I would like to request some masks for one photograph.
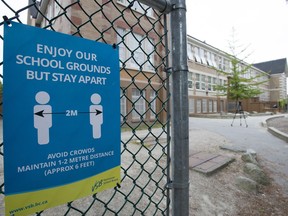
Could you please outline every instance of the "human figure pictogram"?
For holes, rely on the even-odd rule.
[[[101,126],[103,123],[103,108],[101,104],[100,106],[101,101],[101,97],[99,94],[95,93],[93,94],[92,94],[90,99],[91,99],[92,104],[94,104],[89,107],[90,117],[90,123],[92,126],[92,131],[93,137],[94,139],[98,139],[101,138]]]
[[[35,98],[36,102],[40,105],[35,105],[34,108],[34,126],[37,130],[38,144],[42,145],[44,144],[48,144],[50,139],[49,130],[52,126],[52,114],[51,116],[52,111],[52,107],[46,104],[50,101],[50,96],[47,92],[43,91],[41,91],[36,94]],[[44,114],[46,113],[50,113],[51,114],[46,115]],[[40,115],[38,114],[41,113]]]

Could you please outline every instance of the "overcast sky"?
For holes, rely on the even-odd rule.
[[[288,57],[288,5],[285,0],[216,0],[186,0],[187,10],[187,33],[190,35],[215,47],[225,51],[230,52],[228,43],[232,38],[233,27],[235,30],[235,37],[238,42],[238,45],[242,45],[244,48],[248,46],[247,53],[252,53],[248,59],[249,63],[254,63]]]
[[[248,59],[249,63],[254,63],[282,58],[288,58],[288,5],[285,0],[199,0],[186,0],[187,10],[187,33],[192,36],[213,46],[222,50],[229,52],[228,41],[231,41],[233,29],[235,29],[235,37],[238,41],[238,45],[242,44],[243,48],[248,46],[247,55],[252,53]],[[28,1],[24,0],[19,1],[11,0],[6,0],[13,9],[17,10],[26,5]],[[14,15],[2,9],[0,11],[1,19],[4,14],[10,17]],[[21,13],[21,17],[26,21],[26,14]],[[3,8],[3,3],[0,2],[0,8]]]

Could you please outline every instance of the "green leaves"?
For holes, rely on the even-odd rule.
[[[268,81],[268,79],[262,79],[266,74],[255,74],[251,72],[252,65],[248,65],[241,60],[236,57],[232,55],[227,55],[231,63],[231,67],[229,72],[217,69],[216,69],[218,73],[222,75],[227,77],[228,81],[226,85],[217,85],[215,89],[222,93],[217,94],[220,96],[227,96],[229,99],[238,101],[242,99],[246,99],[260,95],[262,92],[259,86],[264,83]]]

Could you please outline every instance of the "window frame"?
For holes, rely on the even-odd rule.
[[[193,98],[189,98],[189,102],[188,100],[189,106],[189,113],[195,113],[195,99]]]
[[[144,56],[144,60],[145,64],[144,65],[144,69],[150,71],[154,71],[155,59],[155,41],[154,39],[149,37],[145,37],[143,41],[143,46],[144,46],[143,50],[145,51]]]
[[[152,90],[150,90],[150,99],[149,97],[150,101],[149,99],[150,108],[149,106],[150,112],[150,118],[151,120],[155,120],[156,118],[156,114],[157,108],[156,110],[157,104],[157,102],[156,91]]]
[[[212,56],[211,52],[207,51],[206,53],[207,59],[206,57],[207,61],[207,62],[209,66],[213,66],[213,61],[212,63],[211,54]]]
[[[188,75],[188,89],[194,89],[193,73],[194,72],[190,72],[189,70]]]
[[[122,123],[124,121],[124,117],[128,116],[127,115],[127,99],[124,93],[123,94],[123,90],[121,90],[120,93],[120,119]]]
[[[149,17],[151,18],[155,18],[154,13],[152,8],[144,4],[140,3],[136,1],[132,4],[134,5],[131,7],[132,10],[137,12],[141,14],[145,14]],[[126,7],[129,5],[131,5],[129,4],[131,3],[126,0],[117,0],[117,3],[122,5]]]
[[[202,76],[198,73],[196,73],[195,85],[196,89],[197,90],[201,90],[201,80],[200,76]]]
[[[187,54],[188,60],[193,60],[194,59],[193,56],[194,56],[193,53],[193,48],[192,44],[189,44],[188,42],[187,47]]]
[[[200,52],[199,47],[194,46],[194,57],[196,62],[201,63],[201,59],[199,53]]]
[[[155,39],[133,32],[127,31],[126,29],[119,27],[116,28],[117,34],[116,32],[117,38],[117,43],[119,46],[119,50],[120,66],[122,68],[124,61],[127,68],[133,69],[140,70],[140,68],[146,72],[155,72],[154,68],[155,60]],[[133,52],[133,57],[131,56]]]
[[[200,84],[200,90],[205,91],[206,91],[206,75],[202,74],[201,73]]]
[[[200,57],[202,64],[207,65],[207,62],[205,56],[205,50],[201,48],[199,49],[200,51]]]
[[[146,93],[146,90],[141,90],[134,88],[132,90],[131,100],[132,102],[132,120],[140,120],[145,119],[146,117],[146,101],[145,97]],[[133,93],[137,93],[136,95]],[[142,115],[142,119],[141,118]]]

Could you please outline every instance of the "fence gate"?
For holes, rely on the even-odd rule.
[[[170,121],[169,104],[170,100],[169,85],[170,74],[174,72],[173,79],[173,104],[172,108],[174,113],[172,124],[176,141],[181,143],[188,141],[187,131],[188,99],[186,93],[187,89],[187,74],[178,72],[187,71],[186,61],[186,23],[180,21],[172,27],[175,31],[172,37],[178,37],[178,44],[172,43],[172,47],[175,51],[173,59],[173,66],[169,68],[168,55],[169,57],[167,18],[165,14],[172,10],[172,6],[164,0],[154,1],[140,1],[154,7],[151,8],[137,1],[131,0],[39,0],[22,1],[0,0],[1,16],[8,17],[0,21],[1,45],[2,50],[4,40],[3,33],[3,26],[5,22],[14,21],[42,28],[109,44],[115,44],[119,46],[120,68],[120,80],[119,101],[121,108],[121,126],[121,165],[121,183],[118,187],[41,212],[35,215],[94,215],[169,215],[171,199],[169,190],[173,188],[175,195],[180,198],[173,201],[180,207],[172,212],[181,212],[189,200],[181,200],[181,194],[184,189],[186,196],[188,192],[188,180],[184,178],[184,182],[178,179],[183,177],[181,171],[184,167],[188,173],[184,154],[188,154],[187,148],[173,148],[174,155],[183,158],[184,162],[174,165],[174,178],[172,183],[170,176]],[[4,203],[5,189],[3,177],[3,158],[5,154],[2,147],[6,144],[2,142],[1,147],[0,179],[1,183],[0,208],[0,215],[4,214]],[[182,16],[185,6],[185,1],[174,0],[173,10],[178,13],[171,14],[172,19],[177,19]],[[5,90],[5,76],[2,72],[4,63],[1,50],[0,58],[1,88],[1,102],[2,100],[2,82]],[[13,98],[5,98],[4,100],[13,100]],[[17,136],[17,129],[14,134]],[[189,215],[184,213],[179,215]]]

